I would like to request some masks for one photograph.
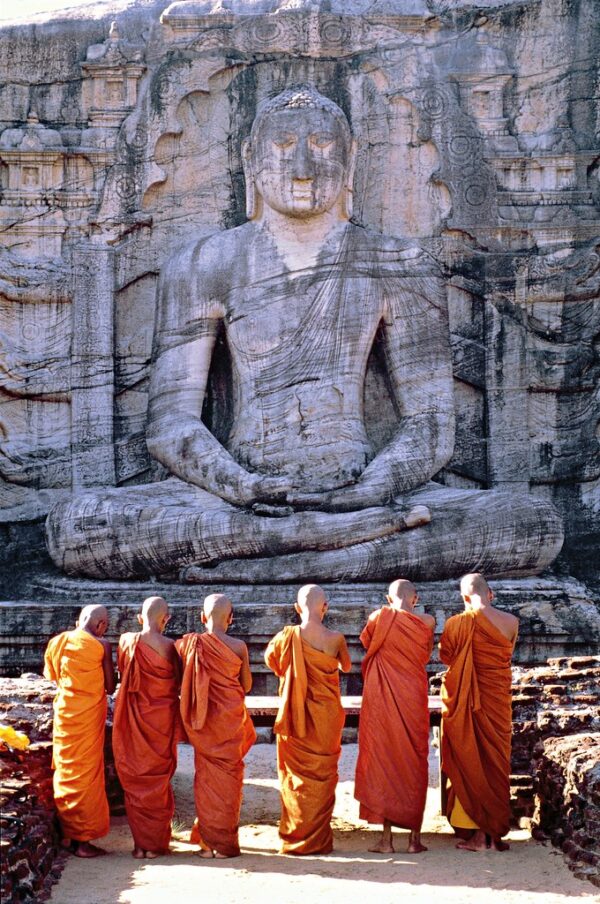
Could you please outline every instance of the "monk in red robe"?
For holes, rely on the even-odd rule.
[[[200,845],[199,857],[229,858],[240,854],[238,832],[244,771],[243,759],[256,739],[256,733],[245,706],[245,693],[251,689],[252,681],[246,644],[226,634],[232,620],[232,604],[224,594],[212,594],[205,599],[202,620],[207,632],[188,634],[176,642],[184,667],[181,696],[181,714],[186,732],[195,752],[195,773],[194,788],[197,816],[190,839]]]
[[[176,768],[178,740],[183,739],[179,714],[179,690],[181,678],[181,663],[172,640],[162,635],[170,618],[166,601],[161,597],[151,597],[145,600],[138,621],[143,626],[140,632],[122,634],[118,649],[118,666],[121,677],[121,684],[115,708],[113,731],[113,747],[117,772],[125,793],[125,805],[134,842],[133,857],[152,859],[169,851],[174,802],[171,780]]]
[[[371,614],[360,638],[367,652],[362,664],[364,685],[359,727],[359,746],[355,782],[355,797],[360,803],[360,817],[371,823],[384,825],[381,839],[368,850],[380,853],[393,853],[392,825],[410,830],[408,853],[418,853],[428,850],[421,842],[420,833],[427,793],[428,781],[429,727],[427,664],[432,650],[435,621],[432,616],[414,612],[419,596],[411,581],[399,579],[390,585],[387,605]]]
[[[510,814],[511,692],[511,658],[518,632],[518,618],[492,607],[493,594],[482,574],[468,574],[461,580],[461,589],[466,611],[447,620],[440,642],[440,659],[449,667],[442,680],[442,771],[447,780],[446,815],[457,833],[466,836],[456,846],[468,851],[505,850],[509,847],[500,840],[509,830]]]
[[[328,605],[323,589],[314,585],[305,585],[299,592],[295,609],[302,619],[300,627],[287,626],[270,641],[265,655],[266,663],[280,679],[280,705],[274,728],[277,738],[277,759],[281,798],[281,816],[279,834],[282,841],[281,852],[292,854],[325,854],[333,850],[333,836],[330,822],[335,801],[342,730],[345,719],[340,697],[339,670],[350,672],[351,662],[343,634],[326,629],[322,623]]]
[[[54,794],[62,835],[62,846],[78,857],[90,858],[105,854],[105,850],[90,842],[107,834],[109,830],[109,810],[105,787],[104,762],[104,742],[107,707],[106,694],[114,693],[115,685],[111,646],[103,637],[110,623],[105,606],[87,606],[81,612],[75,630],[64,632],[51,639],[46,650],[44,676],[59,686],[54,702],[53,744]]]

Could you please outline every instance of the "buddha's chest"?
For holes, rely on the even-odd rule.
[[[322,277],[317,281],[288,280],[275,291],[269,286],[246,289],[228,303],[225,320],[227,340],[234,359],[242,369],[245,360],[272,361],[273,357],[283,356],[283,361],[322,357],[324,367],[334,351],[359,358],[368,353],[382,315],[381,305],[373,301],[373,293],[369,293],[361,280]]]

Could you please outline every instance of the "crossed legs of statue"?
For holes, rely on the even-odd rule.
[[[241,579],[249,582],[386,580],[401,572],[415,581],[443,579],[477,569],[491,576],[503,574],[529,574],[541,571],[556,555],[562,542],[561,522],[552,506],[531,496],[520,500],[502,491],[453,490],[432,484],[402,500],[402,504],[339,514],[305,511],[278,518],[257,516],[175,478],[160,483],[83,494],[52,508],[47,520],[47,543],[55,564],[69,574],[114,579],[166,575],[203,583]],[[415,505],[426,505],[432,513],[432,523],[408,530],[404,517]]]

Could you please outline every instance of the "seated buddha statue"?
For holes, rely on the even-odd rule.
[[[490,576],[536,574],[559,553],[563,538],[561,520],[550,502],[507,490],[454,489],[431,481],[453,455],[455,432],[453,380],[445,286],[435,261],[419,247],[356,225],[351,219],[355,143],[342,108],[309,86],[288,89],[260,106],[243,148],[248,221],[243,225],[198,239],[174,254],[161,270],[149,394],[147,444],[150,456],[162,465],[166,479],[144,485],[88,490],[54,506],[47,519],[47,543],[54,563],[70,575],[117,579],[151,576],[201,582],[362,581],[391,579],[399,574],[413,580],[438,580],[480,570]],[[385,371],[386,383],[397,417],[393,435],[382,448],[374,449],[365,425],[365,382],[369,358],[376,342]],[[224,341],[231,361],[229,431],[221,442],[201,418],[214,354]]]

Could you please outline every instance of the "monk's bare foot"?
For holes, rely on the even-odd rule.
[[[72,851],[75,856],[84,859],[90,859],[106,855],[107,851],[89,842],[78,842],[76,848]]]
[[[456,849],[477,852],[488,850],[486,837],[484,832],[477,830],[470,839],[459,841],[456,845]]]
[[[431,514],[429,509],[423,505],[416,505],[404,517],[405,524],[408,529],[424,525],[431,521]]]
[[[380,840],[380,842],[368,848],[368,852],[381,853],[394,853],[395,849],[391,843],[386,843]]]
[[[215,859],[229,859],[229,855],[226,855],[221,853],[217,851],[214,851],[214,855]]]
[[[205,849],[203,848],[196,852],[196,855],[202,859],[214,859],[215,853],[210,849]]]
[[[160,857],[162,852],[158,851],[153,851],[147,850],[145,853],[145,857],[148,859],[155,859],[159,857]]]
[[[409,853],[420,853],[425,852],[429,849],[420,842],[410,842],[407,851]]]
[[[499,839],[492,838],[491,843],[491,849],[500,852],[504,852],[510,849],[510,845],[498,838]]]
[[[475,830],[471,829],[466,829],[452,826],[456,837],[460,839],[467,840],[473,837]]]
[[[134,847],[133,851],[132,852],[132,856],[136,859],[144,859],[145,855],[145,854],[144,850],[138,847]]]

